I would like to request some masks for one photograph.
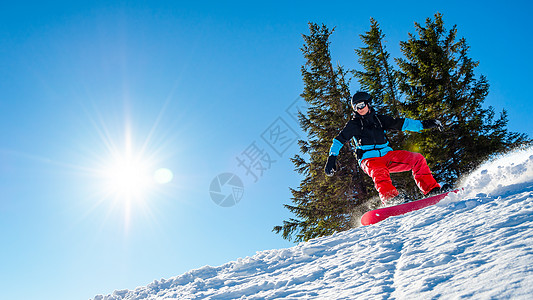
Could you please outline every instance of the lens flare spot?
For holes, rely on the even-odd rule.
[[[172,171],[166,168],[160,168],[154,172],[154,181],[158,184],[166,184],[172,181],[173,177],[173,175]]]

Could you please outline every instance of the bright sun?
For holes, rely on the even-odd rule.
[[[129,114],[125,113],[125,125],[122,130],[108,125],[98,111],[95,113],[96,119],[92,120],[94,124],[94,130],[99,136],[97,147],[91,147],[91,151],[97,150],[89,155],[95,158],[90,160],[91,166],[87,169],[95,179],[94,193],[98,201],[94,203],[94,207],[102,205],[108,208],[107,217],[117,221],[116,211],[123,214],[125,230],[129,231],[131,223],[139,218],[152,217],[152,207],[157,204],[157,200],[167,196],[173,185],[168,185],[173,179],[173,171],[161,166],[168,154],[165,154],[163,143],[158,141],[166,139],[156,136],[159,117],[149,132],[138,144],[139,137],[133,129]]]
[[[102,196],[100,203],[104,203],[107,199],[111,209],[118,209],[123,212],[125,229],[128,231],[133,220],[140,214],[151,216],[151,205],[153,205],[153,200],[158,198],[164,190],[163,186],[172,181],[173,177],[172,171],[166,168],[157,168],[158,163],[148,158],[154,156],[145,154],[147,153],[133,151],[129,145],[123,153],[114,148],[107,160],[103,161],[101,166],[97,172],[97,176],[101,179],[100,192]]]
[[[103,175],[106,180],[106,189],[108,194],[110,194],[119,199],[130,201],[143,199],[151,188],[153,188],[154,182],[153,177],[150,171],[150,167],[148,163],[140,158],[133,157],[130,155],[125,155],[121,157],[115,157],[113,162],[110,163],[109,167],[104,170]]]

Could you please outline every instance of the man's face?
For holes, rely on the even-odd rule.
[[[363,102],[362,102],[355,104],[355,108],[358,114],[362,115],[361,116],[365,115],[369,112],[369,108],[367,104]]]

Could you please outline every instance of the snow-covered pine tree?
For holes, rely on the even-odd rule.
[[[324,168],[329,152],[329,148],[333,139],[340,131],[351,117],[352,110],[349,104],[351,96],[346,78],[347,72],[340,65],[334,68],[331,61],[330,44],[329,37],[334,32],[323,25],[309,23],[310,35],[303,35],[305,43],[302,49],[306,62],[302,69],[302,74],[305,88],[302,97],[310,105],[306,114],[300,114],[300,126],[307,134],[307,139],[299,141],[301,155],[297,155],[291,160],[295,165],[295,170],[304,177],[297,189],[291,189],[293,205],[285,205],[296,217],[283,222],[283,226],[275,226],[273,232],[281,233],[284,238],[297,241],[305,241],[319,236],[328,235],[334,232],[349,229],[353,225],[352,214],[355,208],[367,199],[372,188],[372,184],[368,177],[362,173],[351,151],[349,145],[345,145],[338,156],[338,169],[335,175],[330,178],[325,176]]]

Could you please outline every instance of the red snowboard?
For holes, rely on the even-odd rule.
[[[460,190],[459,189],[415,201],[393,206],[381,208],[369,211],[364,214],[361,219],[361,225],[369,225],[377,223],[386,219],[389,217],[394,216],[402,215],[406,213],[424,208],[428,206],[433,205],[437,203],[443,199],[450,193],[456,193]]]

